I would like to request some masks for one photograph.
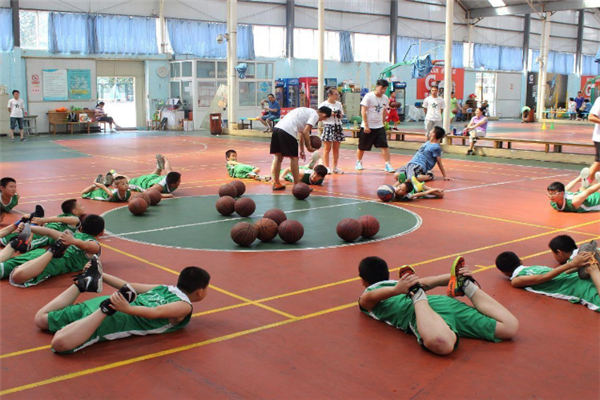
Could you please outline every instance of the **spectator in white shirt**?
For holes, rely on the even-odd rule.
[[[12,142],[14,142],[14,131],[16,130],[20,135],[20,139],[22,142],[26,141],[23,130],[24,122],[24,103],[22,99],[20,99],[20,92],[17,90],[12,90],[13,98],[8,101],[8,111],[10,114],[10,137]]]
[[[442,126],[442,117],[443,111],[445,107],[445,102],[443,98],[438,97],[438,88],[434,86],[430,90],[430,95],[424,101],[422,106],[425,111],[426,115],[425,120],[425,127],[427,135],[435,126]]]

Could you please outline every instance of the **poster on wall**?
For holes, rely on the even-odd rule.
[[[64,101],[68,100],[67,74],[67,70],[63,69],[44,69],[42,72],[42,79],[43,101]]]
[[[30,77],[30,92],[33,96],[34,93],[36,95],[41,94],[42,90],[41,89],[41,85],[40,76],[37,74],[32,74]]]
[[[546,91],[545,108],[555,107],[562,108],[566,108],[567,87],[568,75],[556,74],[548,73],[546,76]],[[535,107],[537,104],[538,90],[538,72],[528,72],[527,77],[527,90],[526,105],[530,107]]]
[[[444,79],[445,75],[443,66],[439,66],[437,67],[433,67],[426,77],[417,79],[417,99],[421,100],[426,98],[430,90],[433,86],[437,86],[440,90],[440,96],[444,85]],[[452,81],[453,89],[458,99],[463,99],[464,95],[464,69],[452,68]]]
[[[74,100],[91,100],[91,71],[88,69],[68,69],[68,95],[69,99]]]
[[[585,98],[591,98],[591,93],[592,87],[594,87],[595,86],[596,90],[596,96],[598,96],[598,93],[600,89],[600,80],[599,80],[593,85],[588,85],[588,82],[597,77],[592,75],[593,76],[582,76],[581,79],[581,84],[580,91],[582,91]]]

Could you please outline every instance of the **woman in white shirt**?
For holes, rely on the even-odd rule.
[[[339,101],[339,91],[334,88],[330,88],[327,92],[328,99],[318,106],[321,107],[329,107],[332,111],[331,116],[323,121],[323,125],[324,129],[322,135],[322,140],[324,143],[323,166],[327,167],[328,171],[334,174],[344,174],[338,167],[339,155],[339,150],[341,142],[345,140],[342,127],[341,120],[344,115],[342,105]],[[333,148],[333,169],[330,171],[329,164],[329,154]]]

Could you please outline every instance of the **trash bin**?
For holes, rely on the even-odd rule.
[[[222,127],[221,114],[219,113],[211,113],[210,116],[210,133],[214,135],[221,135],[222,133]]]

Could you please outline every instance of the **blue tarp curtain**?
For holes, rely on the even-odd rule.
[[[346,31],[339,32],[340,52],[340,61],[344,63],[349,63],[354,62],[354,58],[352,46],[352,37],[350,32]]]
[[[520,48],[503,46],[499,46],[479,44],[474,45],[473,53],[474,67],[477,68],[482,68],[490,70],[515,71],[519,71],[523,69],[523,50]]]
[[[7,52],[13,50],[13,45],[14,43],[13,36],[12,13],[11,9],[0,8],[0,51]]]
[[[548,73],[565,74],[572,74],[574,71],[574,67],[575,55],[571,53],[560,53],[551,51],[548,53],[547,70]],[[541,53],[537,50],[532,51],[532,55],[531,72],[539,72],[539,63],[535,61]]]
[[[600,75],[600,64],[597,63],[595,57],[590,55],[583,55],[582,58],[582,75],[591,75],[596,76]]]

